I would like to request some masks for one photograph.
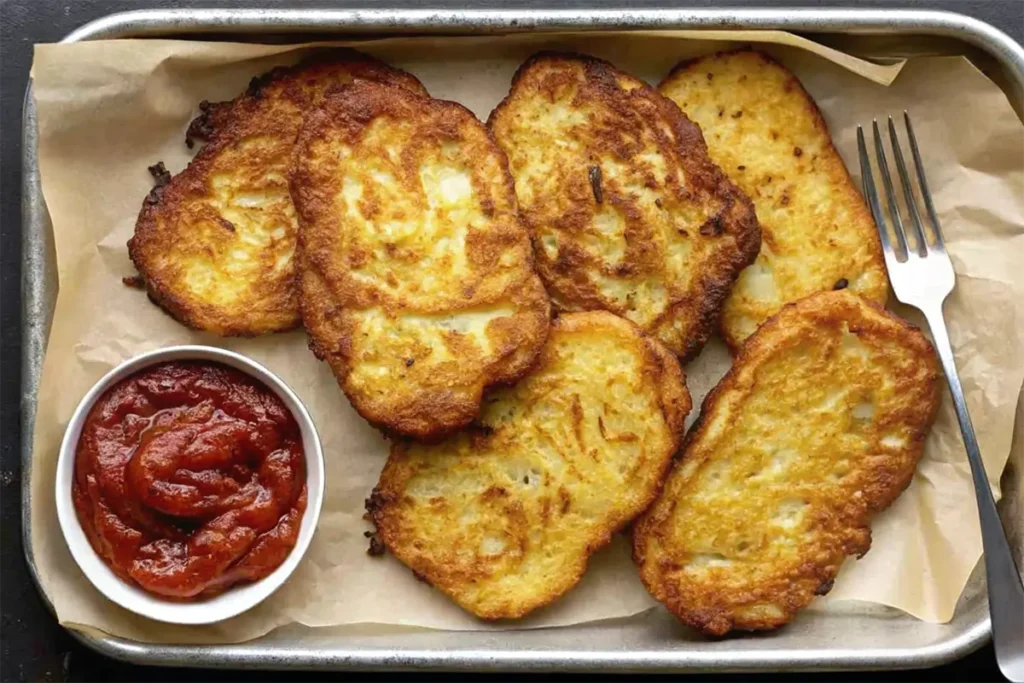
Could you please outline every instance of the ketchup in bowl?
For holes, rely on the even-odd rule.
[[[114,385],[100,397],[87,416],[76,448],[72,494],[75,511],[92,547],[120,578],[156,595],[177,600],[210,597],[238,583],[259,580],[277,569],[295,546],[306,505],[305,457],[299,425],[280,399],[261,382],[238,370],[210,361],[170,361],[146,368]]]

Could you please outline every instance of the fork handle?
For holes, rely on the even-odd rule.
[[[1024,681],[1024,588],[999,517],[986,473],[958,374],[940,303],[931,310],[924,310],[950,389],[968,457],[977,499],[982,535],[994,647],[997,661],[1004,675],[1012,681]]]

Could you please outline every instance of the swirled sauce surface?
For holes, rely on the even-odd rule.
[[[200,361],[174,361],[148,367],[114,385],[100,397],[87,417],[77,447],[72,495],[79,520],[93,548],[119,577],[153,594],[174,599],[209,597],[237,583],[262,579],[279,566],[293,549],[306,505],[305,465],[300,428],[281,400],[258,380],[219,363]]]

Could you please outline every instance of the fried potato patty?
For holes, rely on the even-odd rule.
[[[296,214],[287,187],[287,169],[298,130],[306,114],[318,103],[328,89],[359,79],[378,80],[425,94],[424,88],[415,78],[361,54],[347,50],[328,53],[298,66],[278,68],[252,81],[248,90],[233,101],[202,105],[203,113],[189,126],[188,143],[197,137],[208,141],[184,171],[152,191],[143,204],[132,239],[128,242],[129,254],[144,281],[151,299],[188,327],[224,335],[252,336],[294,328],[300,321],[295,281]]]
[[[290,188],[300,216],[300,294],[302,315],[314,354],[328,362],[354,407],[366,420],[389,431],[422,439],[437,439],[469,423],[477,415],[484,387],[512,381],[522,375],[536,358],[549,330],[549,301],[535,270],[527,231],[518,217],[516,200],[505,157],[481,123],[463,106],[414,94],[409,90],[359,81],[328,97],[302,128],[295,152]]]
[[[684,622],[707,633],[721,635],[733,629],[769,629],[785,624],[816,595],[828,593],[846,555],[864,556],[870,546],[870,521],[909,485],[940,400],[940,375],[933,347],[917,329],[865,299],[848,292],[826,292],[786,306],[747,340],[727,375],[704,401],[699,419],[687,435],[682,454],[657,501],[634,527],[634,557],[647,590]]]
[[[724,338],[734,351],[760,324],[786,304],[816,292],[844,288],[884,305],[889,290],[879,241],[871,215],[832,142],[820,111],[795,76],[771,59],[757,52],[743,51],[715,55],[680,64],[658,88],[701,127],[712,158],[753,200],[762,231],[761,251],[755,263],[743,271],[724,306],[721,323]]]
[[[478,423],[436,446],[397,442],[367,505],[386,549],[469,612],[486,619],[518,618],[561,597],[580,580],[590,556],[651,502],[678,446],[691,401],[678,362],[661,344],[643,335],[633,324],[604,311],[561,315],[554,323],[536,368],[513,387],[488,393]]]
[[[538,54],[523,64],[514,77],[509,95],[490,115],[489,125],[509,158],[521,210],[531,230],[539,270],[555,306],[563,311],[607,310],[630,319],[684,359],[698,353],[717,323],[721,306],[739,272],[753,261],[759,249],[759,230],[753,207],[743,193],[710,161],[700,130],[655,89],[603,61],[579,55]]]

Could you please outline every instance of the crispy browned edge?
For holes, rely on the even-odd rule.
[[[508,612],[488,611],[475,611],[459,600],[459,581],[448,581],[431,575],[429,567],[411,564],[415,557],[409,557],[398,542],[396,530],[390,521],[402,505],[403,493],[402,462],[409,444],[401,440],[395,441],[378,483],[365,503],[367,512],[387,550],[410,568],[416,577],[440,590],[469,612],[484,620],[515,619],[554,602],[575,587],[585,572],[591,555],[610,543],[613,535],[624,528],[656,500],[665,480],[665,474],[679,448],[685,419],[692,407],[692,401],[685,383],[685,376],[676,357],[659,342],[647,336],[632,322],[604,311],[566,313],[553,320],[551,334],[577,332],[589,325],[605,329],[611,326],[628,332],[642,343],[647,356],[643,372],[656,372],[660,393],[660,404],[666,424],[672,435],[672,443],[664,455],[654,484],[635,513],[594,531],[594,540],[587,544],[585,559],[576,574],[559,589],[537,594],[534,600],[517,605],[517,609]],[[544,366],[546,353],[542,352],[539,362],[533,371],[538,371]],[[571,419],[578,420],[579,416],[574,414]]]
[[[849,322],[849,330],[891,328],[885,331],[898,338],[920,358],[932,367],[931,401],[918,407],[921,427],[914,433],[911,446],[916,452],[914,461],[899,480],[888,478],[870,480],[863,490],[866,498],[865,515],[852,521],[862,533],[845,555],[865,556],[871,545],[871,522],[875,515],[887,508],[910,484],[923,451],[925,441],[936,416],[941,400],[941,375],[934,347],[918,328],[874,302],[841,290],[817,293],[787,304],[758,328],[740,349],[728,372],[705,397],[699,415],[687,433],[672,470],[665,480],[666,484],[684,464],[689,446],[704,435],[706,417],[716,410],[721,396],[733,389],[737,368],[764,360],[772,354],[771,335],[779,328],[784,329],[790,316],[805,313],[815,316],[822,322]],[[817,596],[827,594],[831,589],[842,562],[832,567],[821,567],[809,561],[800,569],[819,580],[816,589],[798,587],[796,582],[791,583],[791,592],[776,604],[786,612],[779,619],[747,620],[742,627],[737,627],[729,613],[721,610],[691,611],[670,586],[661,583],[651,584],[642,569],[646,561],[643,544],[648,533],[653,533],[658,521],[651,518],[649,509],[633,527],[633,559],[641,579],[648,591],[682,621],[708,635],[721,636],[732,630],[771,630],[785,625]],[[858,302],[882,317],[878,320],[856,313],[857,321],[847,315],[857,308]]]
[[[536,273],[532,250],[527,250],[527,261],[522,268],[529,273],[516,300],[524,309],[534,307],[544,329],[543,337],[537,340],[523,339],[514,353],[510,355],[511,362],[498,363],[490,375],[484,377],[476,401],[467,401],[432,393],[414,419],[384,411],[372,411],[348,389],[345,380],[349,370],[347,358],[341,359],[319,340],[310,321],[318,316],[307,296],[299,294],[300,313],[308,333],[308,346],[318,359],[328,362],[343,391],[356,411],[373,426],[390,438],[412,437],[425,442],[436,442],[471,423],[478,416],[483,392],[489,386],[509,384],[523,376],[537,361],[549,332],[550,302]],[[503,189],[517,207],[517,201],[506,155],[496,142],[490,130],[483,126],[469,109],[457,102],[437,99],[377,82],[359,81],[338,88],[327,95],[321,107],[307,118],[296,144],[296,156],[308,140],[319,135],[321,130],[332,125],[332,112],[342,101],[355,118],[368,121],[384,112],[401,115],[399,103],[402,99],[413,100],[422,111],[433,109],[440,111],[447,124],[456,127],[468,119],[478,125],[506,170]],[[303,201],[295,203],[300,224],[296,254],[300,274],[300,290],[304,288],[303,280],[309,277],[324,279],[307,261],[306,226],[310,221],[303,211]],[[290,179],[292,198],[302,197],[309,182],[303,178],[293,157]],[[352,345],[348,339],[340,339],[336,347],[345,350]],[[526,233],[521,217],[516,217],[522,229]],[[533,345],[528,355],[522,352]]]
[[[394,68],[364,53],[346,48],[332,48],[312,52],[294,65],[277,67],[251,79],[246,90],[231,101],[211,103],[204,100],[200,105],[200,114],[190,123],[186,137],[186,145],[191,148],[195,139],[207,142],[182,171],[165,184],[155,186],[144,199],[132,238],[127,243],[129,257],[142,278],[149,299],[178,322],[193,330],[209,331],[222,336],[252,337],[275,332],[285,332],[300,326],[301,320],[296,302],[294,317],[265,329],[258,329],[243,321],[239,324],[233,316],[217,321],[217,329],[203,321],[218,319],[216,307],[198,306],[186,296],[181,296],[149,270],[141,240],[150,240],[158,233],[155,215],[157,211],[174,211],[176,204],[193,195],[202,193],[207,185],[210,167],[223,149],[231,144],[239,134],[244,134],[246,122],[244,116],[235,117],[234,112],[239,109],[243,114],[257,102],[265,86],[290,78],[300,78],[306,70],[330,64],[344,64],[361,65],[426,92],[417,79],[409,73]],[[293,281],[291,288],[293,298],[296,288]]]
[[[748,196],[712,161],[701,130],[673,101],[642,80],[623,71],[607,61],[586,54],[563,51],[540,51],[531,56],[519,66],[512,79],[509,92],[488,116],[487,127],[492,130],[496,118],[510,103],[519,81],[530,68],[541,62],[568,62],[581,63],[589,77],[593,75],[596,86],[606,98],[605,104],[613,108],[621,90],[616,83],[617,76],[623,75],[641,84],[639,90],[658,107],[675,132],[680,148],[684,151],[680,156],[688,176],[698,178],[700,184],[715,188],[715,194],[723,199],[724,206],[717,216],[722,231],[736,240],[736,250],[714,249],[713,267],[705,267],[699,277],[695,302],[689,297],[672,303],[651,326],[656,328],[666,316],[689,318],[679,311],[689,312],[694,320],[689,338],[679,357],[683,363],[697,355],[718,325],[723,305],[741,271],[754,262],[760,250],[761,233],[754,206]],[[543,254],[536,229],[523,217],[529,228],[535,252]],[[584,301],[588,298],[577,292],[571,298],[576,301]],[[561,287],[568,283],[572,294],[572,281],[563,279]],[[544,272],[545,285],[551,274]]]
[[[764,62],[775,66],[788,76],[788,82],[796,87],[796,92],[803,97],[808,113],[813,120],[815,129],[822,133],[827,141],[826,151],[830,151],[836,161],[850,190],[849,196],[855,199],[858,210],[873,227],[875,222],[845,163],[834,144],[834,142],[822,113],[816,102],[805,89],[799,79],[779,61],[762,51],[748,48],[738,48],[719,51],[711,54],[683,60],[670,70],[658,85],[659,90],[679,73],[696,68],[702,63],[730,55],[748,53],[756,55]],[[876,263],[884,264],[880,241],[876,230],[870,232],[868,239],[872,244]],[[733,355],[739,351],[745,340],[736,341],[722,326],[720,333]]]

